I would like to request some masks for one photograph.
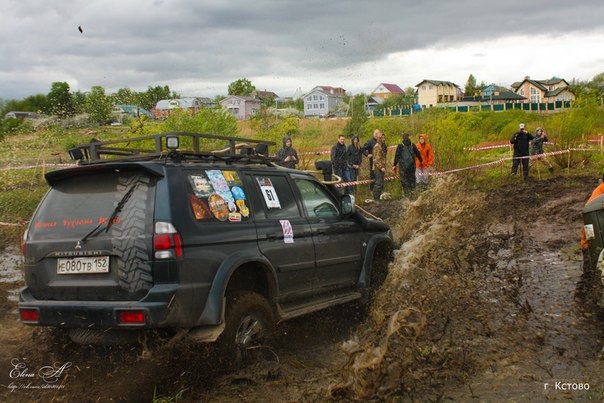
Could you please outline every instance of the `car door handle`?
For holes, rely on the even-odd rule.
[[[279,234],[275,233],[269,233],[265,235],[268,240],[278,239],[279,238]]]

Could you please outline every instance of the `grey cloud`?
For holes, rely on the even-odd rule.
[[[223,94],[229,82],[241,77],[268,76],[286,77],[292,75],[302,78],[367,62],[385,59],[390,53],[436,46],[444,47],[458,45],[465,42],[511,35],[560,34],[601,28],[604,6],[600,0],[571,2],[555,0],[489,2],[470,0],[446,2],[436,0],[418,1],[265,1],[141,1],[125,0],[40,2],[27,1],[9,1],[0,18],[0,78],[0,98],[24,97],[33,93],[47,93],[52,81],[74,79],[83,90],[99,84],[112,88],[128,87],[142,89],[160,83],[191,81],[224,82]],[[29,72],[46,69],[50,72],[48,81],[31,82]],[[312,82],[299,84],[310,87],[316,84]],[[80,34],[77,29],[81,24],[84,32]]]

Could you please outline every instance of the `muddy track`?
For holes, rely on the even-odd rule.
[[[462,251],[439,251],[459,259],[446,276],[433,272],[432,299],[414,299],[413,292],[397,301],[399,311],[411,306],[425,314],[426,324],[410,343],[404,345],[402,332],[392,341],[391,354],[410,350],[417,360],[409,360],[409,374],[395,382],[381,398],[480,401],[507,400],[604,400],[604,363],[601,353],[604,343],[604,318],[581,285],[581,256],[578,244],[582,206],[595,184],[592,178],[554,177],[544,181],[512,182],[484,197],[488,212],[478,228],[472,229]],[[97,348],[76,346],[63,337],[47,330],[23,326],[16,319],[14,295],[21,282],[3,271],[0,286],[0,378],[0,400],[5,401],[152,401],[154,396],[189,401],[323,401],[330,397],[343,400],[356,399],[352,389],[340,388],[341,394],[333,393],[345,382],[352,356],[342,352],[342,345],[371,328],[363,311],[351,306],[334,309],[282,324],[275,345],[258,352],[258,364],[238,371],[225,371],[218,357],[210,349],[181,340],[147,340],[146,345],[129,348]],[[70,363],[55,389],[43,388],[37,374],[30,379],[15,377],[11,371],[18,361],[34,372],[43,366]],[[366,207],[390,222],[400,239],[410,236],[402,231],[402,217],[420,222],[422,217],[411,218],[403,214],[412,207],[409,202],[394,200]],[[459,285],[476,288],[476,296],[464,291]],[[582,385],[583,390],[565,390],[566,385]],[[393,355],[388,360],[404,361],[409,357]],[[457,366],[448,364],[442,357],[456,360]],[[437,208],[432,216],[425,219],[435,219],[441,212]],[[452,270],[466,265],[462,275]],[[481,307],[470,306],[471,301],[480,301]],[[385,310],[378,313],[385,317],[393,312]],[[390,282],[393,291],[402,285]],[[430,262],[420,255],[416,261]],[[398,387],[396,382],[414,387]],[[410,375],[416,383],[408,382]]]

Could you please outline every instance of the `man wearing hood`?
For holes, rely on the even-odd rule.
[[[299,161],[298,155],[296,150],[292,146],[292,141],[291,137],[285,137],[283,140],[283,147],[277,153],[277,157],[279,165],[289,168],[295,168]]]
[[[426,187],[428,183],[429,179],[429,173],[430,169],[434,162],[434,154],[431,145],[427,143],[427,134],[419,134],[419,143],[416,144],[416,146],[419,151],[421,158],[416,160],[416,180],[419,185]]]
[[[403,133],[403,143],[398,144],[395,152],[394,165],[393,169],[395,172],[398,170],[403,190],[406,196],[410,196],[416,185],[416,158],[422,164],[422,157],[416,145],[411,142],[409,133]]]

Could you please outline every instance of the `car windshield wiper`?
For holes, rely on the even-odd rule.
[[[93,229],[82,238],[79,242],[83,243],[89,238],[96,235],[102,231],[105,224],[105,232],[107,232],[113,224],[115,219],[126,203],[129,199],[137,185],[138,184],[133,184],[130,188],[124,195],[118,203],[111,214],[107,221],[102,222]]]

